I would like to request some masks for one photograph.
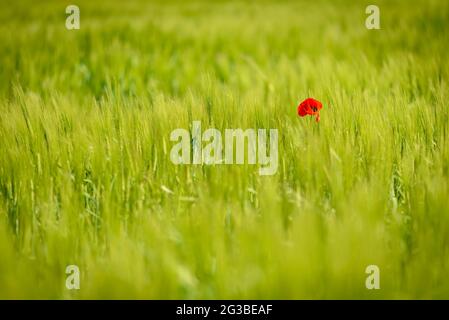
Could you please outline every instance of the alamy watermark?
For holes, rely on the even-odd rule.
[[[201,129],[201,121],[192,121],[191,132],[186,129],[179,128],[172,131],[170,135],[170,141],[179,141],[172,148],[170,152],[170,158],[173,164],[192,164],[196,165],[203,164],[207,165],[230,164],[245,164],[245,153],[248,164],[259,164],[259,175],[273,175],[277,172],[278,166],[278,129],[224,129],[224,140],[221,132],[214,128],[209,128],[203,132]],[[235,158],[234,155],[234,144],[235,146]]]

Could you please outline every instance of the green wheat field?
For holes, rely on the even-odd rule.
[[[449,298],[449,4],[446,0],[306,1],[47,1],[1,0],[0,19],[0,298],[7,299],[441,299]],[[174,165],[170,160],[170,133],[177,128],[189,129],[196,119],[206,128],[279,129],[279,163],[276,175],[259,176],[258,165]],[[322,101],[321,122],[297,115],[297,105],[308,96]],[[365,8],[372,3],[379,6],[381,30],[367,30]],[[80,6],[80,30],[67,30],[65,8],[71,4]],[[66,266],[77,265],[80,271],[80,290],[66,288]],[[380,289],[368,290],[365,286],[368,265],[380,267]]]

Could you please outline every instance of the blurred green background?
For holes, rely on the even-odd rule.
[[[449,209],[448,64],[449,3],[443,0],[375,1],[380,9],[381,30],[367,30],[365,8],[372,3],[365,1],[77,1],[1,1],[0,21],[0,298],[51,299],[135,298],[140,299],[310,299],[449,298]],[[201,120],[204,128],[277,128],[279,132],[279,169],[275,176],[259,176],[257,165],[174,166],[169,159],[171,130],[188,127],[193,120]],[[324,102],[320,123],[296,116],[297,103],[310,96]],[[67,30],[65,8],[70,4],[78,5],[81,12],[81,30]],[[365,267],[372,264],[380,267],[380,290],[365,289]],[[74,263],[81,271],[81,290],[67,290],[65,268]]]

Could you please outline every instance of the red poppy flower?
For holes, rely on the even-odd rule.
[[[322,103],[312,98],[308,98],[306,99],[300,103],[297,110],[298,110],[298,115],[302,117],[306,116],[307,115],[316,116],[317,123],[320,119],[319,111],[322,109]]]

